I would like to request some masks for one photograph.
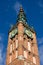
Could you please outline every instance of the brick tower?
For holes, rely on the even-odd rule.
[[[26,16],[22,7],[21,7],[18,15],[16,25],[13,25],[10,30],[9,32],[8,41],[7,51],[6,60],[6,65],[40,65],[39,57],[38,52],[37,42],[36,38],[36,34],[33,28],[28,25],[27,22]]]

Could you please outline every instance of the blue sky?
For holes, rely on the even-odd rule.
[[[0,65],[7,65],[5,64],[6,54],[6,50],[8,42],[8,32],[11,26],[12,25],[16,23],[17,15],[19,11],[20,7],[21,4],[25,12],[27,19],[29,25],[33,26],[36,32],[38,45],[39,54],[40,60],[40,65],[43,65],[43,0],[0,0]]]

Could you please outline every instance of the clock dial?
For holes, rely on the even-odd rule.
[[[15,29],[11,32],[10,31],[9,36],[10,38],[14,37],[17,32],[17,28]]]

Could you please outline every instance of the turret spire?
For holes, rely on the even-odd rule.
[[[20,6],[20,10],[18,15],[17,22],[21,22],[26,24],[27,21],[26,16],[22,7],[23,6]]]
[[[21,4],[20,8],[20,12],[23,12],[23,9]]]

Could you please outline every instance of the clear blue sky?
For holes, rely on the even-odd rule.
[[[20,6],[21,4],[25,12],[27,19],[29,25],[33,26],[36,32],[38,44],[38,47],[40,59],[40,65],[43,65],[43,0],[0,0],[0,65],[5,65],[6,51],[7,46],[8,42],[8,32],[11,26],[11,25],[16,23],[17,15],[19,11]]]

